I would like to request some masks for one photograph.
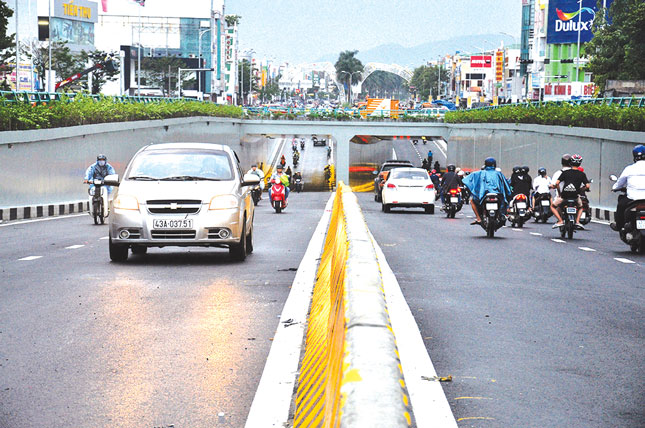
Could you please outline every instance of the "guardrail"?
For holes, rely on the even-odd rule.
[[[469,110],[488,110],[502,108],[509,106],[521,106],[538,108],[550,105],[584,105],[588,104],[597,105],[602,105],[604,104],[623,108],[632,107],[645,107],[645,97],[610,97],[606,98],[595,98],[570,100],[548,101],[536,101],[520,103],[504,104],[493,106],[486,106],[474,108]]]
[[[393,332],[389,319],[380,271],[375,250],[366,224],[355,196],[348,187],[340,183],[335,198],[323,252],[319,265],[308,322],[304,357],[299,368],[299,376],[295,404],[294,427],[376,427],[400,428],[413,426],[413,415]]]
[[[361,110],[353,109],[316,109],[285,107],[244,107],[245,117],[251,119],[256,118],[274,120],[295,120],[300,119],[324,121],[329,120],[345,121],[364,120],[395,121],[438,121],[443,118],[443,114],[429,113],[425,109],[413,110],[402,109],[396,110],[377,110],[370,113],[365,117],[360,114]]]
[[[24,103],[28,104],[67,101],[73,101],[78,93],[62,93],[56,92],[50,93],[46,92],[24,91],[0,91],[0,99],[4,105],[15,103]],[[145,103],[154,102],[173,102],[183,100],[191,100],[193,99],[144,96],[109,96],[97,94],[83,94],[83,96],[96,100],[111,99],[116,102],[125,103],[141,102]]]

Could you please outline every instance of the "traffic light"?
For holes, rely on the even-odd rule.
[[[563,63],[572,63],[575,61],[572,59],[561,59],[560,62]]]

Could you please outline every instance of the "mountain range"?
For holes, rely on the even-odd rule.
[[[420,66],[426,61],[430,61],[447,54],[455,54],[458,50],[462,53],[479,53],[483,50],[489,50],[499,47],[502,40],[506,47],[514,43],[514,39],[506,35],[498,34],[483,34],[481,35],[468,35],[424,43],[413,47],[404,47],[397,43],[385,44],[363,51],[358,52],[357,57],[365,64],[369,62],[377,62],[389,64],[396,64],[412,68]],[[334,63],[338,60],[338,53],[324,55],[315,62],[327,61]]]

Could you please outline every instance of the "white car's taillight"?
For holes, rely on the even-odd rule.
[[[390,189],[395,189],[398,187],[392,183],[387,183],[386,187]]]
[[[233,195],[219,195],[212,198],[209,205],[209,210],[217,210],[237,208],[238,206],[238,202],[237,198]]]
[[[430,184],[425,187],[426,192],[427,191],[433,191],[434,189],[434,185],[432,184]]]
[[[124,195],[118,195],[113,204],[115,209],[126,210],[139,210],[139,206],[138,201],[134,196]]]

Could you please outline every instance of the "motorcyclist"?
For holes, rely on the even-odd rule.
[[[482,199],[489,193],[497,193],[502,197],[501,206],[501,213],[505,212],[507,204],[511,194],[511,189],[508,180],[501,172],[496,170],[496,160],[489,156],[485,161],[483,170],[473,172],[463,179],[464,185],[468,188],[472,195],[471,202],[471,206],[476,217],[476,220],[470,224],[481,224],[481,216],[479,210],[479,206]]]
[[[572,168],[570,166],[571,155],[569,154],[564,154],[561,159],[561,165],[562,165],[561,169],[555,172],[552,178],[552,181],[551,188],[555,188],[555,187],[554,183],[559,180],[560,175],[563,172]],[[557,189],[560,190],[562,189]]]
[[[270,178],[270,182],[276,180],[283,184],[285,188],[285,203],[288,198],[290,192],[289,185],[289,179],[288,175],[284,172],[282,164],[277,164],[275,171]],[[269,188],[269,193],[271,198],[271,188]]]
[[[582,162],[582,156],[575,154],[570,157],[570,169],[564,170],[554,184],[556,188],[560,189],[559,185],[562,183],[562,190],[559,190],[560,194],[555,198],[550,208],[558,220],[552,227],[557,228],[564,225],[562,217],[559,210],[559,207],[565,199],[575,199],[577,203],[576,229],[585,229],[580,223],[580,218],[582,214],[582,201],[580,197],[581,189],[589,190],[590,186],[590,182],[585,173],[578,169]]]
[[[288,177],[291,182],[292,172],[291,167],[289,166],[288,166],[285,171],[285,173]]]
[[[454,164],[447,165],[447,172],[443,174],[440,185],[441,187],[441,201],[445,206],[445,198],[447,193],[452,189],[459,189],[459,178],[456,172],[456,168]]]
[[[432,150],[429,150],[427,156],[427,161],[429,165],[432,165],[433,159],[433,154]]]
[[[429,171],[429,165],[426,159],[423,159],[422,162],[421,168],[426,169],[424,170]]]
[[[437,171],[433,169],[430,173],[430,178],[434,185],[437,192],[441,192],[441,186],[440,177],[437,173]]]
[[[513,173],[511,176],[510,183],[512,190],[512,196],[514,199],[517,195],[521,194],[525,195],[528,202],[530,199],[530,195],[532,187],[532,182],[531,178],[527,173],[528,167],[524,166],[517,166],[513,168]]]
[[[615,221],[610,224],[611,229],[616,231],[620,230],[625,222],[625,209],[630,203],[636,200],[641,200],[645,199],[645,145],[637,145],[632,151],[634,163],[625,168],[618,179],[614,184],[612,188],[613,192],[626,187],[626,195],[619,195],[615,216]]]
[[[116,174],[115,170],[107,161],[107,157],[103,154],[99,154],[95,163],[94,163],[87,168],[85,174],[84,183],[90,183],[90,189],[94,189],[94,185],[91,180],[98,179],[102,180],[108,175]],[[108,193],[112,192],[111,186],[107,186]]]
[[[435,161],[433,167],[433,169],[437,171],[438,172],[440,172],[441,168],[439,161]]]
[[[286,164],[286,159],[284,154],[282,154],[280,159],[280,163],[282,166],[283,168]]]
[[[535,208],[536,198],[537,196],[543,194],[550,194],[550,187],[552,183],[551,178],[547,174],[546,168],[542,167],[538,169],[538,175],[533,179],[532,186],[534,192],[533,197],[533,205]]]
[[[298,150],[296,149],[293,153],[293,161],[294,165],[298,163],[300,154]]]
[[[250,170],[245,174],[252,174],[257,175],[260,180],[259,186],[260,186],[261,191],[263,191],[265,187],[264,176],[264,172],[261,170],[257,168],[257,164],[252,164]],[[260,194],[260,199],[262,199],[261,196]]]

